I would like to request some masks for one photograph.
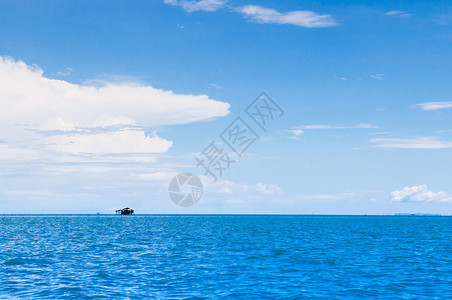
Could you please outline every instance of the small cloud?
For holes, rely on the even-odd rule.
[[[391,149],[441,149],[452,148],[452,142],[449,142],[440,140],[436,137],[419,137],[415,138],[379,138],[371,139],[370,142],[376,144],[374,147],[380,148]]]
[[[392,132],[371,132],[373,133],[369,133],[369,135],[392,135]]]
[[[282,194],[283,190],[279,186],[272,184],[265,184],[260,182],[254,185],[247,185],[235,182],[228,180],[219,180],[215,181],[210,177],[201,174],[200,178],[206,190],[210,190],[217,194],[225,194],[229,195],[246,193],[250,194],[267,195],[275,195]]]
[[[138,87],[139,86],[144,84],[145,83],[141,82],[139,78],[132,76],[120,75],[114,74],[116,75],[108,74],[97,75],[99,76],[96,78],[88,79],[83,81],[83,85],[88,86],[93,86],[101,88],[99,87],[110,85],[114,83],[125,85],[125,84]]]
[[[299,140],[301,135],[305,132],[301,129],[291,129],[289,130],[284,130],[282,131],[287,132],[291,134],[292,135],[287,136],[288,139],[297,140]]]
[[[379,80],[384,80],[384,74],[378,73],[379,74],[369,75],[369,76],[374,79]]]
[[[269,195],[280,194],[284,191],[276,185],[270,184],[257,183],[256,185],[251,187],[251,189],[253,189],[262,194]]]
[[[328,27],[337,26],[337,23],[330,14],[320,15],[311,11],[291,11],[283,13],[277,11],[277,10],[255,5],[246,5],[235,9],[237,11],[253,22],[264,24],[266,23],[277,24],[287,24],[304,27],[313,28]]]
[[[286,130],[284,131],[289,132],[297,136],[303,134],[303,130],[299,129],[296,129],[292,130]]]
[[[63,71],[59,71],[55,73],[52,74],[54,75],[64,76],[68,76],[72,73],[73,69],[71,68],[65,68],[65,70]]]
[[[304,195],[300,195],[297,197],[301,199],[316,200],[341,200],[349,198],[355,196],[355,193],[351,191],[346,191],[348,192],[343,192],[335,194],[320,194]]]
[[[164,171],[156,171],[158,172],[133,174],[133,176],[135,176],[139,178],[144,180],[157,181],[169,182],[173,177],[177,175],[178,174],[174,172]]]
[[[391,192],[391,201],[396,202],[452,202],[452,197],[442,191],[436,193],[429,190],[427,185],[417,185],[419,186],[406,187],[401,190],[398,190]]]
[[[322,124],[318,125],[310,125],[298,126],[297,128],[306,130],[319,129],[367,129],[378,128],[378,127],[371,124],[364,124],[366,123],[362,124],[348,126],[344,126],[326,125]]]
[[[224,7],[227,2],[227,0],[203,0],[197,1],[177,0],[164,0],[164,3],[167,4],[175,6],[180,6],[188,12],[201,11],[213,12],[223,7]]]
[[[418,104],[414,105],[414,107],[418,107],[422,109],[424,111],[428,111],[445,109],[452,108],[452,101],[448,102],[430,102]]]
[[[176,26],[181,29],[185,28],[184,27],[183,25],[177,24]]]
[[[408,18],[412,16],[411,14],[403,11],[397,10],[392,10],[385,13],[383,14],[386,16],[392,16],[399,17]]]
[[[208,85],[208,88],[213,89],[222,89],[224,88],[219,85],[214,83],[212,83]]]
[[[443,26],[447,26],[452,24],[452,11],[449,10],[437,16],[434,21],[439,25]]]

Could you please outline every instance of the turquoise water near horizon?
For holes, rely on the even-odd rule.
[[[0,298],[39,299],[82,298],[90,299],[105,298],[134,298],[207,299],[220,298],[243,299],[433,299],[452,299],[452,217],[372,216],[183,215],[142,215],[126,216],[104,215],[2,215],[0,221]]]

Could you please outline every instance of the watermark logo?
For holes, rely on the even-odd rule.
[[[267,131],[267,123],[274,120],[277,117],[281,117],[284,113],[282,109],[264,92],[263,92],[244,110],[247,114],[263,131]]]
[[[195,157],[197,163],[197,167],[202,167],[205,171],[204,175],[213,177],[215,182],[217,179],[217,175],[221,177],[223,175],[223,171],[228,170],[233,162],[236,162],[230,158],[228,153],[216,145],[215,142],[211,142],[200,154],[199,157]]]
[[[169,196],[172,201],[177,205],[183,207],[187,207],[192,206],[198,202],[201,198],[203,191],[203,186],[201,181],[198,177],[193,174],[189,173],[180,173],[173,178],[170,183],[168,189]]]
[[[242,155],[256,140],[260,138],[258,134],[241,118],[237,117],[219,136],[238,156],[242,156]]]
[[[202,151],[195,158],[196,162],[196,166],[202,168],[205,176],[212,177],[214,182],[226,172],[244,153],[260,137],[257,131],[267,131],[267,127],[270,123],[284,114],[283,110],[263,91],[254,101],[249,104],[245,111],[248,117],[252,122],[247,123],[242,117],[238,116],[219,134],[220,142],[213,141]],[[200,200],[203,190],[202,184],[198,177],[192,174],[182,173],[172,179],[169,188],[170,199],[179,206],[191,206],[195,204]],[[188,182],[193,191],[184,193],[180,191],[181,187]],[[226,145],[226,150],[221,146]],[[192,184],[192,181],[196,181],[196,184]],[[254,123],[254,127],[249,125]]]

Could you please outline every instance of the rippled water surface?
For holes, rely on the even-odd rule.
[[[0,298],[142,298],[215,298],[322,299],[349,298],[452,299],[452,218],[444,217],[303,216],[135,216],[0,216]]]

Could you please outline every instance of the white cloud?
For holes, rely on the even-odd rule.
[[[305,130],[318,129],[369,129],[378,128],[378,127],[371,124],[369,124],[363,123],[365,124],[352,125],[346,126],[338,125],[340,126],[332,125],[321,124],[317,125],[310,125],[298,126],[297,128]]]
[[[303,130],[299,129],[292,129],[290,130],[285,130],[283,131],[293,134],[289,136],[288,137],[288,138],[293,139],[299,139],[299,138],[304,132]]]
[[[411,17],[411,14],[404,11],[396,10],[392,10],[390,11],[389,11],[383,14],[387,16],[406,17]]]
[[[401,190],[391,192],[391,201],[396,202],[452,202],[452,197],[448,195],[442,191],[436,193],[429,190],[427,185],[420,185],[418,186],[406,187]]]
[[[268,184],[258,183],[250,189],[254,189],[262,194],[268,195],[281,194],[283,190],[276,185]]]
[[[72,68],[65,68],[65,70],[63,71],[59,71],[54,74],[54,75],[65,76],[69,76],[72,72],[73,71]]]
[[[311,11],[292,11],[284,13],[278,12],[277,10],[255,5],[247,5],[236,8],[236,10],[250,20],[257,23],[289,24],[297,26],[314,28],[315,27],[330,27],[338,25],[331,15],[327,14],[323,16]]]
[[[299,140],[300,136],[305,132],[301,129],[291,129],[289,130],[284,130],[284,132],[287,132],[291,134],[292,135],[287,136],[287,138],[295,140]]]
[[[190,123],[228,115],[229,103],[212,100],[207,95],[184,95],[162,90],[136,83],[104,83],[100,86],[80,85],[61,80],[56,80],[45,78],[40,67],[27,65],[23,62],[0,56],[0,139],[11,149],[24,147],[30,149],[34,146],[41,148],[46,147],[52,150],[73,153],[91,152],[96,153],[131,153],[144,152],[159,153],[167,151],[173,143],[157,136],[155,132],[146,136],[147,129],[159,126]],[[52,135],[51,131],[59,131]]]
[[[143,131],[125,130],[108,132],[87,135],[83,134],[79,134],[59,135],[49,138],[50,149],[60,152],[64,152],[77,154],[80,153],[94,153],[98,154],[119,153],[165,153],[171,147],[173,143],[157,136],[155,132],[148,137]]]
[[[0,144],[0,160],[3,160],[9,162],[16,162],[18,161],[23,162],[35,160],[43,157],[43,154],[39,151],[28,149],[14,145],[5,144],[1,143],[3,144]]]
[[[92,127],[101,115],[126,117],[133,120],[141,126],[158,126],[176,124],[183,124],[228,115],[229,104],[209,99],[207,95],[183,95],[154,88],[150,86],[125,84],[118,83],[105,85],[100,87],[86,86],[74,84],[64,81],[45,78],[42,70],[32,66],[28,66],[22,62],[0,57],[0,118],[4,124],[11,124],[24,123],[32,125],[41,125],[50,119],[60,117],[66,122],[70,122],[82,127]]]
[[[384,74],[380,73],[372,75],[369,75],[369,76],[374,79],[378,80],[382,81],[380,80],[384,80]]]
[[[427,111],[438,110],[452,108],[452,101],[450,102],[430,102],[413,105],[416,107],[420,107],[422,110]]]
[[[392,149],[439,149],[452,148],[452,142],[449,142],[440,140],[436,137],[419,137],[415,138],[379,138],[371,139],[370,142],[376,144],[375,147],[381,148]]]
[[[283,190],[279,187],[277,185],[271,184],[258,183],[254,185],[247,185],[238,183],[228,180],[224,180],[218,179],[215,183],[212,178],[207,176],[203,175],[199,177],[203,183],[204,188],[207,190],[217,194],[224,194],[228,195],[237,194],[239,195],[245,193],[255,193],[263,195],[275,195],[282,194]]]
[[[121,116],[114,117],[103,114],[97,118],[94,122],[94,127],[107,127],[121,125],[126,125],[135,126],[137,125],[135,121],[135,120],[132,119],[127,117]]]
[[[223,87],[217,84],[213,83],[212,83],[208,85],[208,88],[215,89],[222,89]]]
[[[303,134],[303,130],[299,129],[296,129],[292,130],[286,130],[286,132],[290,132],[291,133],[298,136],[299,135]]]
[[[340,200],[348,198],[355,196],[355,193],[351,191],[346,191],[348,192],[343,192],[335,194],[320,194],[304,195],[300,195],[297,197],[301,199],[312,200]]]
[[[169,183],[172,179],[173,177],[177,175],[177,173],[176,172],[164,171],[156,171],[158,172],[148,173],[141,173],[133,175],[141,179],[153,181],[163,181],[165,185]]]
[[[391,132],[371,132],[373,133],[369,133],[369,135],[386,135],[386,136],[394,134]]]
[[[66,122],[60,117],[56,117],[45,121],[42,125],[38,125],[34,128],[40,130],[45,131],[81,131],[81,130],[77,128],[75,123],[70,122]]]
[[[202,0],[198,1],[176,0],[164,0],[164,3],[167,4],[175,6],[180,6],[183,8],[188,12],[199,11],[206,11],[210,12],[215,11],[223,7],[224,7],[227,2],[227,0]]]
[[[231,7],[233,11],[240,13],[250,20],[257,23],[288,24],[297,26],[313,28],[320,27],[328,27],[337,26],[338,24],[330,14],[320,15],[311,11],[291,11],[283,13],[277,11],[277,10],[255,5],[245,5],[247,6],[235,7]],[[180,6],[188,12],[201,11],[205,11],[212,12],[217,10],[226,6],[228,0],[202,0],[198,1],[178,0],[164,0],[164,3],[175,6]]]

